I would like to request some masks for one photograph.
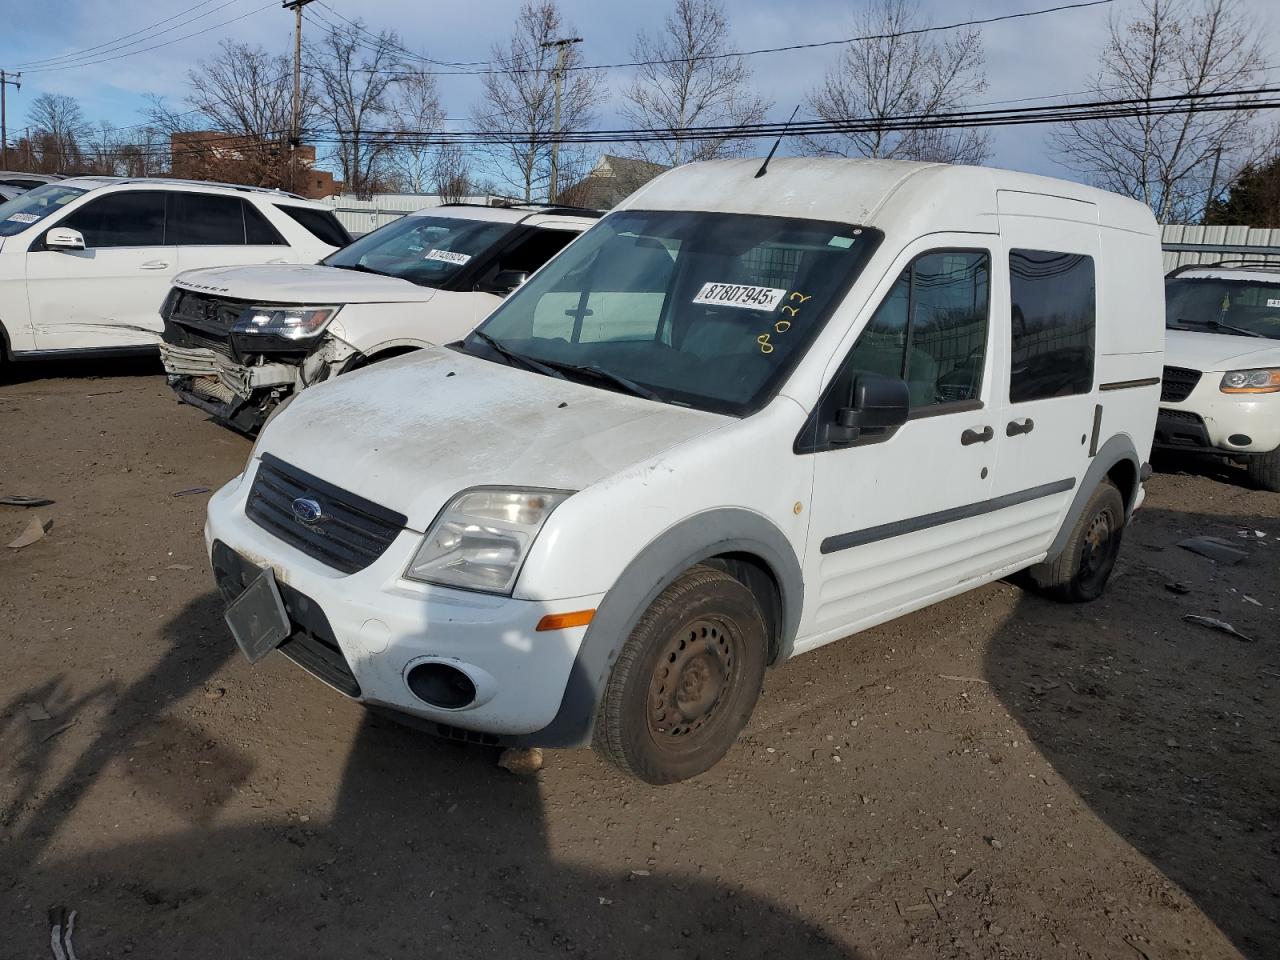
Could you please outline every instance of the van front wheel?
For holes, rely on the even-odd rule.
[[[759,606],[746,586],[718,569],[701,565],[689,569],[658,595],[627,638],[610,675],[596,717],[592,746],[599,754],[625,772],[651,784],[666,784],[696,776],[716,764],[728,751],[749,718],[761,689],[766,663],[767,629]]]
[[[1030,568],[1031,579],[1040,590],[1056,599],[1066,602],[1088,602],[1101,596],[1117,559],[1126,517],[1124,503],[1118,489],[1108,480],[1104,480],[1093,493],[1070,535],[1063,551],[1056,561]]]

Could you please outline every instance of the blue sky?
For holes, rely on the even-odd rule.
[[[210,0],[191,15],[209,15],[151,41],[157,43],[248,13],[243,19],[184,41],[108,63],[44,72],[25,68],[20,92],[9,88],[9,125],[11,136],[25,124],[27,105],[43,91],[76,96],[89,118],[126,126],[140,122],[145,93],[162,94],[177,104],[183,99],[186,69],[210,53],[222,36],[254,42],[280,52],[291,51],[293,16],[275,0]],[[1135,0],[1115,0],[1110,5],[987,26],[984,30],[989,87],[983,102],[1082,91],[1096,66],[1109,15],[1122,17],[1135,6]],[[0,65],[6,68],[93,47],[194,6],[195,0],[58,0],[53,4],[0,0],[7,27],[0,36]],[[424,3],[420,0],[322,0],[347,18],[363,17],[371,29],[396,28],[411,49],[445,60],[486,60],[491,43],[508,34],[520,0],[468,0],[464,3]],[[832,0],[727,0],[735,47],[749,49],[833,39],[853,34],[851,19],[859,4]],[[636,30],[657,28],[666,11],[666,3],[604,3],[599,0],[561,0],[562,10],[585,41],[582,50],[588,63],[625,60]],[[750,57],[758,88],[777,103],[770,119],[784,120],[839,54],[837,48]],[[1026,126],[996,131],[992,164],[1051,175],[1065,174],[1046,139],[1048,127]],[[936,23],[1029,10],[1054,5],[1050,0],[1003,0],[971,5],[925,0],[924,7]],[[1267,63],[1280,65],[1280,5],[1271,0],[1241,0],[1263,37],[1268,38]],[[450,117],[466,117],[480,92],[476,77],[441,77],[441,93]],[[612,71],[615,88],[623,83],[625,71]]]

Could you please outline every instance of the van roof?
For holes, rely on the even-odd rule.
[[[283,190],[263,187],[174,178],[140,178],[97,176],[82,176],[59,181],[60,185],[86,190],[92,190],[110,187],[133,187],[175,189],[226,195],[252,194],[268,196],[274,199],[286,200],[291,204],[326,210],[333,209],[326,205]]]
[[[1095,205],[1099,223],[1150,235],[1158,231],[1150,209],[1137,201],[1097,189],[1057,179],[992,168],[906,161],[829,158],[774,158],[764,176],[758,176],[761,158],[695,162],[666,172],[623,201],[616,209],[656,209],[714,211],[816,219],[896,230],[914,230],[918,235],[946,229],[997,233],[1000,191],[1045,195]]]

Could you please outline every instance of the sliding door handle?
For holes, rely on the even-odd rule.
[[[962,445],[966,446],[978,443],[984,443],[993,439],[994,435],[994,430],[990,426],[986,426],[980,431],[973,429],[966,429],[961,436],[961,441]]]
[[[1010,421],[1006,427],[1006,435],[1009,437],[1030,433],[1034,428],[1034,422],[1031,418],[1027,418],[1020,423],[1017,421]]]

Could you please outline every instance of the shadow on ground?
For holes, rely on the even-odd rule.
[[[133,357],[119,357],[107,359],[91,356],[50,359],[14,361],[0,361],[0,384],[26,383],[53,378],[105,379],[142,376],[163,375],[164,371],[157,354]]]
[[[267,806],[246,826],[219,826],[217,812],[252,776],[251,764],[234,745],[192,742],[202,735],[171,712],[177,701],[204,685],[227,663],[230,645],[197,646],[188,638],[216,634],[222,606],[212,594],[191,605],[165,628],[169,650],[144,678],[127,688],[102,687],[88,697],[115,704],[87,748],[49,788],[40,742],[20,740],[21,720],[0,735],[21,774],[17,802],[0,820],[9,834],[0,871],[0,901],[10,903],[6,937],[31,957],[49,949],[43,910],[62,903],[81,911],[75,945],[82,957],[399,957],[433,955],[473,957],[592,956],[852,958],[852,954],[786,909],[736,889],[664,873],[596,872],[556,862],[550,848],[538,783],[498,770],[491,754],[439,742],[384,720],[366,716],[350,749],[332,817],[322,823]],[[70,859],[57,853],[58,831],[74,818],[78,801],[98,784],[109,765],[126,763],[137,788],[176,810],[196,811],[183,830],[152,842],[116,844]],[[0,714],[12,715],[17,704],[45,697],[64,707],[52,686],[26,692]]]
[[[1145,520],[1165,520],[1152,525],[1231,537],[1236,528],[1262,527],[1280,535],[1276,517],[1217,516],[1144,512],[1126,539],[1116,580],[1102,601],[1069,608],[1027,593],[991,644],[984,676],[1054,767],[1109,827],[1179,885],[1244,954],[1259,960],[1275,958],[1280,920],[1280,691],[1280,634],[1274,619],[1280,585],[1280,543],[1252,544],[1250,558],[1238,567],[1221,568],[1176,547],[1177,537],[1162,543],[1143,534]],[[1226,619],[1257,641],[1250,644],[1182,621],[1186,613]],[[1191,585],[1191,593],[1177,596],[1164,586],[1175,580]],[[1263,605],[1248,604],[1239,595],[1250,593]],[[1133,604],[1153,614],[1148,618],[1134,615]],[[1091,630],[1065,628],[1090,623]]]

